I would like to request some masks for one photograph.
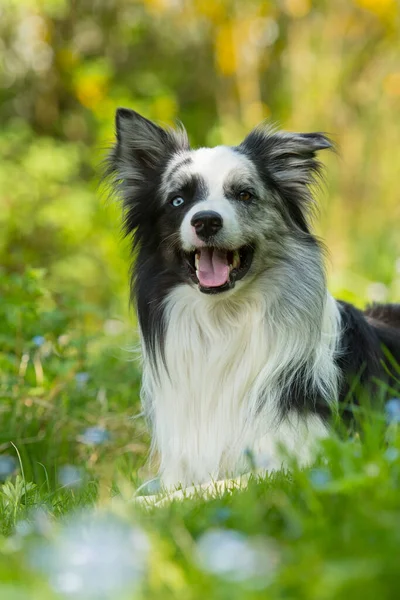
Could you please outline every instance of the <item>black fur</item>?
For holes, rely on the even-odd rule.
[[[131,276],[131,298],[136,304],[140,325],[150,359],[154,359],[158,347],[162,349],[165,327],[163,312],[163,301],[174,286],[183,281],[183,273],[174,261],[168,261],[168,252],[163,251],[163,245],[173,247],[173,239],[169,245],[167,237],[177,229],[173,222],[171,231],[167,232],[162,230],[163,213],[169,206],[163,207],[159,195],[162,174],[172,155],[190,147],[184,130],[177,132],[160,128],[134,111],[126,109],[118,109],[116,116],[116,134],[117,142],[108,158],[106,176],[110,178],[113,186],[122,197],[125,234],[132,237],[132,250],[135,255]],[[194,196],[202,192],[201,181],[187,183],[188,191]]]
[[[160,197],[161,177],[172,156],[190,149],[186,133],[163,129],[132,111],[119,108],[116,120],[117,142],[109,158],[107,172],[123,199],[125,232],[132,237],[132,246],[135,256],[132,274],[132,297],[136,302],[141,329],[149,358],[155,360],[157,349],[162,348],[165,331],[163,302],[171,290],[180,283],[187,281],[188,273],[175,235],[181,221],[191,206],[206,194],[205,184],[200,177],[190,177],[177,192],[185,195],[186,205],[178,214]],[[331,147],[331,142],[322,133],[306,134],[277,133],[256,128],[235,150],[250,158],[277,200],[277,204],[285,220],[303,242],[318,243],[311,232],[308,217],[313,204],[309,187],[320,174],[320,165],[316,157],[316,151]],[[386,386],[390,394],[400,392],[400,375],[393,362],[400,364],[400,305],[373,306],[363,313],[345,302],[340,302],[342,332],[337,364],[341,374],[340,402],[358,402],[360,387],[376,393],[380,382]],[[307,382],[304,373],[298,371],[291,380],[291,388],[282,394],[282,408],[300,411],[313,410],[325,418],[329,412],[327,403],[314,392],[311,382]],[[191,161],[187,155],[171,169],[171,173]]]
[[[332,143],[323,133],[301,134],[290,134],[279,132],[266,131],[264,127],[259,127],[252,131],[238,147],[238,150],[249,156],[254,163],[266,182],[269,189],[277,194],[279,198],[284,200],[278,204],[282,210],[284,218],[297,228],[303,233],[311,235],[308,219],[308,215],[313,205],[312,197],[308,186],[321,176],[321,164],[316,158],[316,151],[332,148]]]
[[[363,312],[346,302],[338,301],[341,316],[342,332],[337,360],[341,375],[341,383],[339,393],[339,408],[342,416],[348,421],[353,415],[352,405],[358,405],[364,396],[373,404],[381,403],[395,394],[400,394],[400,304],[376,305]],[[282,407],[282,419],[288,410],[295,410],[300,413],[315,412],[325,420],[329,420],[331,413],[326,401],[317,393],[303,371],[298,371],[293,377],[289,389],[285,389],[281,399]]]
[[[379,397],[389,396],[400,392],[400,368],[394,364],[400,365],[400,305],[381,305],[370,308],[363,312],[344,302],[339,302],[342,321],[342,332],[340,348],[337,362],[342,374],[342,384],[339,401],[346,405],[359,402],[360,396],[366,393],[370,395]],[[388,352],[392,358],[392,362],[388,357]]]

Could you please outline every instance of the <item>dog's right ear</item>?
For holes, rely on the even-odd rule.
[[[141,223],[150,222],[154,219],[154,202],[156,202],[157,190],[162,172],[164,168],[173,154],[189,149],[187,134],[183,126],[176,129],[164,129],[130,109],[119,108],[116,113],[116,142],[106,161],[104,176],[111,188],[123,201],[124,227],[126,234],[137,231]],[[140,242],[140,235],[136,234],[135,243]]]
[[[127,186],[132,193],[134,187],[154,176],[155,172],[161,170],[173,153],[189,149],[187,134],[183,127],[176,130],[170,129],[164,129],[132,110],[124,108],[118,108],[116,114],[116,143],[108,159],[107,171],[106,175],[112,176],[116,185],[120,187]]]

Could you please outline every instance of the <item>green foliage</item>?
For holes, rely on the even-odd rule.
[[[246,490],[235,490],[205,502],[200,496],[151,509],[139,508],[129,501],[134,488],[125,480],[120,478],[112,500],[103,498],[96,517],[84,516],[88,524],[93,517],[104,525],[110,518],[133,530],[140,526],[144,539],[132,558],[133,564],[146,556],[146,568],[139,578],[139,586],[108,597],[118,598],[193,599],[208,597],[226,599],[287,598],[341,600],[351,596],[368,600],[396,597],[399,578],[397,552],[399,541],[398,521],[400,516],[400,438],[397,424],[388,432],[380,414],[374,414],[372,429],[366,425],[372,414],[368,411],[362,419],[365,423],[363,442],[358,436],[344,440],[332,437],[323,444],[320,456],[312,467],[304,470],[293,465],[291,475],[276,473],[262,479],[252,478]],[[45,545],[63,549],[64,538],[70,551],[74,549],[70,525],[60,527],[53,518],[63,514],[73,514],[79,506],[91,505],[99,492],[86,483],[77,489],[59,489],[53,492],[28,484],[19,475],[14,483],[7,481],[0,496],[3,523],[11,530],[11,537],[0,539],[0,579],[4,590],[22,591],[29,588],[29,597],[55,599],[64,579],[55,578],[54,573],[59,572],[73,579],[74,572],[88,578],[87,597],[91,597],[90,559],[90,554],[82,554],[81,562],[64,565],[56,562],[44,570],[52,582],[49,589],[44,575],[33,575],[30,567],[32,556],[40,557]],[[110,530],[104,529],[103,534],[108,536],[111,565],[114,539]],[[91,537],[88,528],[85,553],[90,552]],[[76,545],[80,537],[75,529]]]
[[[144,427],[131,418],[138,412],[138,398],[139,370],[132,360],[133,352],[118,349],[118,344],[127,344],[123,321],[107,319],[97,308],[66,296],[57,298],[45,287],[45,272],[31,269],[23,275],[0,273],[0,282],[4,295],[0,302],[0,393],[1,409],[0,450],[9,454],[19,451],[25,476],[40,484],[54,485],[59,467],[66,464],[92,464],[96,466],[114,460],[127,463],[130,469],[143,462],[143,442],[132,443],[138,436],[143,438]],[[81,440],[86,428],[95,425],[103,427],[109,432],[113,453],[107,448],[96,450]],[[124,454],[131,451],[125,461]]]

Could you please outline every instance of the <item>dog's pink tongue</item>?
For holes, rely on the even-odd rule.
[[[201,248],[198,269],[198,278],[201,286],[206,287],[217,287],[221,286],[227,282],[229,277],[229,269],[226,251],[209,248]]]

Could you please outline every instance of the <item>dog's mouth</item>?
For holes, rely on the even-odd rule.
[[[186,254],[192,280],[198,285],[201,292],[209,294],[216,294],[233,288],[236,282],[244,277],[250,268],[253,258],[254,250],[251,246],[245,245],[236,250],[228,250],[210,246],[199,248],[190,253]]]

